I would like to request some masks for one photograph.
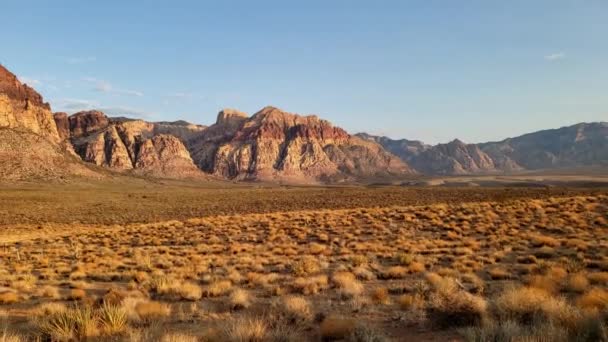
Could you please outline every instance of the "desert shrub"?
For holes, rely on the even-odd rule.
[[[165,319],[167,317],[171,314],[171,308],[167,304],[154,301],[145,301],[137,303],[134,307],[134,311],[138,319],[144,323],[148,323]]]
[[[229,342],[263,342],[268,341],[268,326],[264,319],[260,318],[246,317],[228,322],[223,329],[222,340]]]
[[[362,266],[360,266],[353,269],[353,275],[354,273],[357,279],[367,281],[372,280],[376,278],[373,272],[368,269],[369,268]]]
[[[409,273],[419,273],[424,272],[426,268],[424,264],[425,263],[414,261],[409,265],[408,270]]]
[[[414,257],[412,254],[406,253],[400,253],[396,255],[396,260],[400,265],[404,266],[408,266],[414,261]]]
[[[368,258],[364,255],[355,255],[350,258],[351,262],[355,267],[359,267],[368,263],[369,262]]]
[[[312,319],[313,315],[310,305],[306,299],[302,297],[296,296],[287,296],[282,298],[279,305],[275,308],[277,309],[279,315],[283,317],[286,321],[291,323],[307,321]]]
[[[584,294],[579,297],[576,301],[577,306],[587,310],[595,310],[602,311],[608,309],[608,291],[604,289],[600,288],[592,288],[591,290]]]
[[[390,299],[388,291],[385,287],[376,287],[372,292],[371,297],[373,301],[379,304],[388,304],[390,301]]]
[[[319,276],[307,277],[303,277],[297,278],[292,282],[291,286],[295,291],[304,295],[313,295],[318,293],[326,288],[328,284],[328,277],[325,275],[317,275]]]
[[[211,297],[216,297],[224,295],[228,293],[232,287],[232,285],[231,281],[227,280],[222,280],[220,281],[215,281],[208,285],[205,291],[206,296]]]
[[[189,282],[187,282],[180,285],[175,286],[175,291],[180,295],[181,299],[193,301],[199,300],[202,296],[202,289],[196,284]]]
[[[572,324],[577,318],[577,313],[563,298],[555,297],[545,290],[531,287],[512,287],[502,292],[493,302],[493,310],[496,317],[501,320],[511,320],[523,324],[529,325],[538,320],[568,325]]]
[[[6,292],[0,293],[0,304],[12,304],[18,302],[20,299],[18,293],[12,291],[8,291]]]
[[[362,284],[358,281],[353,273],[343,271],[335,272],[332,278],[332,282],[335,287],[339,289],[339,293],[345,298],[353,298],[361,294],[364,288]]]
[[[16,334],[9,332],[5,330],[1,333],[0,334],[0,342],[25,342],[26,338]]]
[[[87,306],[69,308],[63,311],[58,311],[49,315],[37,317],[34,323],[42,337],[48,339],[62,341],[68,341],[74,339],[82,340],[99,335],[99,331],[97,323],[98,319],[96,312],[91,308]]]
[[[569,276],[568,281],[566,287],[567,290],[571,292],[582,293],[589,287],[589,281],[587,277],[584,273],[577,273]]]
[[[315,258],[311,257],[306,257],[298,261],[294,262],[290,265],[291,272],[297,276],[302,276],[315,273],[320,271],[320,267],[319,263]]]
[[[381,278],[386,279],[401,279],[405,277],[408,273],[408,269],[402,266],[393,266],[386,269],[380,274]]]
[[[109,335],[123,333],[127,329],[128,325],[128,320],[126,311],[121,307],[114,305],[105,303],[99,310],[99,321],[104,332]]]
[[[444,278],[435,285],[434,291],[430,294],[427,306],[428,317],[433,321],[431,322],[441,328],[445,328],[455,326],[468,326],[480,324],[486,318],[487,305],[486,301],[481,297],[469,293],[461,289],[454,279],[450,278]]]
[[[231,292],[229,300],[230,306],[232,310],[239,310],[247,308],[251,305],[250,300],[249,292],[245,290],[241,289],[236,289]]]

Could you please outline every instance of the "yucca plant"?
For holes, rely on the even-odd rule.
[[[102,328],[106,334],[118,334],[123,332],[127,329],[128,319],[127,312],[121,307],[114,305],[109,304],[105,303],[99,310],[99,319]]]

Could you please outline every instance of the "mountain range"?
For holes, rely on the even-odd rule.
[[[74,176],[103,178],[108,174],[119,173],[162,178],[214,179],[302,183],[328,183],[402,177],[421,174],[442,175],[509,173],[532,170],[597,166],[608,166],[608,122],[584,123],[562,128],[542,131],[500,141],[477,144],[466,144],[459,140],[432,146],[418,141],[398,140],[361,133],[353,135],[314,115],[305,116],[294,114],[269,106],[250,116],[235,109],[225,109],[219,112],[215,123],[207,127],[182,121],[170,122],[151,122],[123,117],[109,117],[99,111],[84,111],[72,114],[51,112],[51,108],[34,89],[20,82],[15,75],[0,65],[0,177],[5,180],[60,179]]]

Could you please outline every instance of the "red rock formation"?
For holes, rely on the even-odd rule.
[[[62,112],[58,112],[53,114],[54,120],[56,124],[58,133],[61,139],[64,140],[69,138],[70,136],[70,129],[68,117],[67,113]]]
[[[21,84],[17,77],[5,68],[4,66],[0,65],[0,93],[6,96],[10,99],[22,105],[24,110],[28,108],[28,106],[35,106],[50,110],[49,104],[44,102],[42,96],[39,94],[32,88],[25,84]]]
[[[172,178],[201,177],[202,173],[193,163],[187,150],[180,138],[188,138],[204,128],[186,123],[152,123],[139,120],[131,120],[123,118],[114,120],[107,117],[104,113],[97,111],[89,111],[77,113],[69,117],[71,141],[75,150],[84,161],[109,168],[118,171],[127,171],[131,170],[136,173],[155,177]],[[174,133],[174,135],[163,134],[166,132]]]
[[[49,104],[44,102],[41,95],[27,85],[21,83],[15,75],[0,65],[0,127],[29,131],[44,137],[54,143],[59,142],[60,138],[51,112]]]
[[[250,118],[241,113],[234,119],[230,119],[232,111],[221,111],[215,124],[200,134],[202,135],[190,142],[190,149],[194,160],[202,169],[216,175],[232,179],[281,180],[307,183],[332,179],[351,179],[387,175],[395,175],[410,172],[409,168],[396,157],[385,151],[378,144],[350,136],[347,132],[315,116],[302,116],[285,112],[273,107],[266,107]]]
[[[105,129],[110,124],[110,120],[108,118],[103,112],[93,110],[91,111],[84,111],[74,114],[69,117],[69,123],[71,135],[73,137],[78,137],[92,133],[98,131]]]

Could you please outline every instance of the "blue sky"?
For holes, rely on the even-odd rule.
[[[0,12],[0,62],[41,92],[56,111],[74,112],[81,109],[100,108],[112,115],[135,116],[150,120],[183,120],[210,125],[221,108],[236,108],[252,114],[268,104],[301,114],[317,114],[352,132],[364,131],[399,138],[419,139],[430,143],[445,142],[457,137],[468,142],[495,140],[540,129],[558,127],[584,121],[608,121],[608,1],[600,0],[357,1],[111,1],[29,1],[3,0]]]

